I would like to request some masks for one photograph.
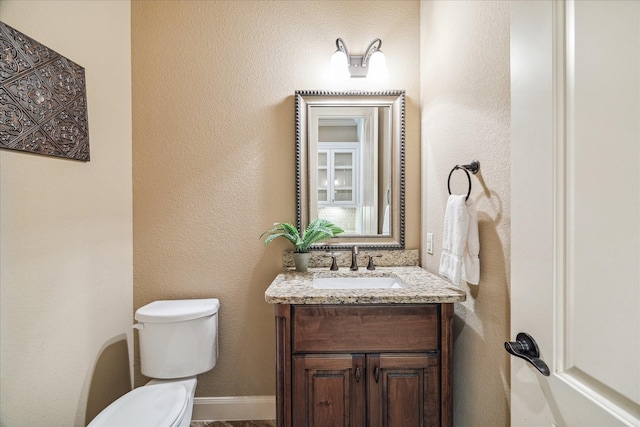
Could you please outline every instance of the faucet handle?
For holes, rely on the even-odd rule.
[[[367,267],[366,266],[367,270],[375,270],[375,267],[373,259],[375,257],[380,257],[383,255],[369,255],[369,259]]]
[[[326,253],[332,258],[331,266],[330,267],[330,271],[338,271],[339,268],[338,267],[336,258],[338,254],[339,253],[331,252]]]

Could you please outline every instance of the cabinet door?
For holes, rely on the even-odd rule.
[[[370,427],[409,427],[440,426],[439,365],[439,353],[417,353],[415,354],[383,354],[367,356],[368,380],[368,394]]]
[[[328,206],[352,206],[357,204],[357,193],[358,181],[357,168],[358,154],[359,150],[356,148],[318,148],[317,173],[318,204]]]
[[[356,180],[355,167],[356,149],[334,149],[332,152],[332,177],[333,191],[331,203],[335,205],[347,204],[351,205],[356,203],[355,190]]]
[[[365,389],[364,356],[348,354],[330,355],[317,355],[305,354],[293,356],[293,425],[297,427],[340,427],[365,427]]]

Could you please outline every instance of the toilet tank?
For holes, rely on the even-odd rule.
[[[191,299],[187,300],[168,300],[156,301],[139,308],[134,315],[138,322],[135,326],[139,331],[140,364],[142,374],[148,377],[160,379],[168,379],[192,376],[211,370],[216,364],[218,353],[218,310],[220,305],[218,299]]]

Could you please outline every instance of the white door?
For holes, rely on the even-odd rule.
[[[522,331],[534,337],[551,374],[545,377],[522,358],[511,357],[511,420],[513,426],[640,426],[640,36],[640,1],[634,0],[522,1],[511,2],[512,164],[512,226],[511,341]]]

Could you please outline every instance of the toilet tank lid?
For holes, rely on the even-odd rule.
[[[220,304],[218,299],[213,298],[210,299],[163,300],[155,301],[139,308],[136,312],[134,317],[138,322],[161,323],[165,323],[189,320],[210,316],[216,314],[219,308]]]

